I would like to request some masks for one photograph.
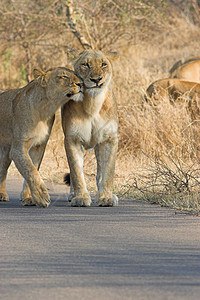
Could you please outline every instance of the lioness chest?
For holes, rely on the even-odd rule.
[[[97,94],[93,93],[86,94],[83,103],[70,103],[70,109],[66,108],[64,113],[66,119],[68,119],[66,130],[67,135],[71,137],[72,140],[80,142],[84,147],[86,149],[90,149],[95,147],[96,145],[107,141],[114,136],[117,136],[117,132],[118,126],[117,117],[111,112],[110,114],[104,107],[107,100],[108,103],[112,102],[109,89],[106,89]],[[113,110],[115,109],[113,106]]]
[[[97,144],[102,143],[108,140],[114,136],[115,135],[117,135],[117,122],[114,120],[106,120],[99,114],[89,118],[84,117],[80,119],[79,119],[75,122],[72,121],[69,131],[69,135],[74,138],[79,140],[81,142],[85,149],[89,149],[94,148]]]

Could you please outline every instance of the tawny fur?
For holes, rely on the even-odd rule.
[[[200,57],[199,56],[196,56],[192,57],[188,57],[184,59],[181,59],[175,63],[174,64],[170,69],[169,71],[170,75],[170,77],[172,77],[171,75],[175,70],[181,66],[182,66],[188,63],[193,61],[200,60]]]
[[[188,81],[197,82],[199,83],[200,81],[200,58],[198,59],[184,63],[177,68],[170,72],[170,77],[173,78],[177,78]]]
[[[38,172],[48,139],[50,135],[54,120],[54,114],[59,107],[70,100],[78,101],[82,101],[83,97],[81,80],[71,70],[64,68],[57,68],[44,72],[34,69],[34,75],[35,79],[26,86],[20,89],[10,90],[0,94],[0,157],[1,161],[0,168],[0,201],[8,201],[8,196],[6,192],[6,177],[8,168],[13,158],[17,168],[25,179],[24,186],[21,196],[22,203],[25,205],[36,205],[44,207],[48,206],[50,202],[49,196],[45,185]]]
[[[85,50],[85,52],[74,54],[74,67],[76,75],[80,77],[84,83],[84,97],[83,102],[79,103],[71,102],[65,104],[62,110],[62,124],[65,137],[65,147],[70,169],[70,182],[71,192],[69,196],[72,206],[90,206],[91,202],[90,196],[88,192],[84,178],[83,169],[83,148],[88,149],[94,149],[97,161],[97,188],[98,186],[97,203],[100,206],[114,206],[118,204],[117,196],[112,194],[113,186],[113,182],[118,142],[118,125],[117,106],[113,94],[111,85],[112,69],[111,63],[118,57],[116,53],[103,54],[102,52],[94,50]]]
[[[193,120],[200,116],[200,83],[193,82],[181,80],[176,78],[167,78],[165,79],[161,79],[154,82],[148,87],[146,92],[147,96],[147,101],[153,105],[156,105],[165,99],[172,103],[180,103],[184,101]]]

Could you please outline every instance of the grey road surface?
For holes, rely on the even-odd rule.
[[[66,187],[62,185],[48,184],[52,202],[49,208],[23,207],[18,199],[22,184],[22,179],[10,177],[8,181],[8,190],[10,197],[10,203],[0,203],[0,257],[0,299],[27,300],[33,299],[40,300],[80,300],[118,300],[135,299],[139,300],[152,299],[176,299],[200,299],[200,218],[189,215],[177,214],[172,210],[126,199],[120,201],[119,207],[107,208],[93,206],[89,208],[81,208],[71,207],[66,201]]]

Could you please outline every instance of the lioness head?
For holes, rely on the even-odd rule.
[[[52,100],[57,99],[57,102],[59,98],[59,100],[61,104],[63,104],[67,102],[67,100],[81,101],[83,100],[83,87],[82,80],[75,75],[73,71],[67,68],[61,67],[57,67],[59,68],[50,69],[46,72],[36,69],[33,72],[34,77],[37,82],[44,88],[46,88],[46,93],[48,98]]]
[[[73,64],[76,75],[80,77],[83,81],[87,92],[95,92],[97,93],[109,84],[112,74],[112,62],[118,58],[118,53],[112,52],[105,54],[98,50],[89,49],[79,53],[76,52],[71,54],[71,58],[73,58]]]

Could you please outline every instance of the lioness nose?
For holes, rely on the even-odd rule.
[[[99,83],[100,80],[101,82],[102,78],[103,77],[99,77],[97,78],[90,78],[91,81],[97,84]]]
[[[77,86],[82,87],[83,85],[83,83],[75,83]]]

